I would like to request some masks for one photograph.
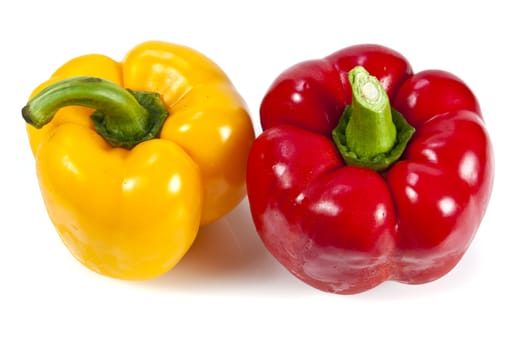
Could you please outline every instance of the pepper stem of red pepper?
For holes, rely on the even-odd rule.
[[[378,171],[384,170],[400,158],[415,130],[404,118],[400,113],[391,108],[388,96],[379,81],[368,73],[363,67],[357,66],[350,71],[348,75],[352,89],[352,103],[346,107],[340,120],[332,135],[335,143],[347,164],[365,167]]]
[[[27,123],[39,129],[49,123],[60,108],[72,105],[77,105],[94,108],[95,112],[91,115],[96,131],[113,146],[118,147],[131,148],[137,144],[157,136],[168,114],[160,98],[159,94],[150,92],[133,91],[103,79],[91,77],[74,77],[59,81],[45,88],[30,100],[22,110],[23,117]]]

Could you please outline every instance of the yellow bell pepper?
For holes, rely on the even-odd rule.
[[[146,279],[158,276],[169,270],[183,257],[194,241],[200,226],[218,219],[235,207],[245,195],[245,168],[249,150],[254,138],[253,126],[244,102],[225,73],[207,57],[188,47],[162,42],[145,42],[132,49],[121,63],[106,56],[95,54],[74,58],[56,71],[51,78],[36,89],[22,113],[26,121],[29,140],[35,159],[40,188],[49,216],[65,245],[81,263],[100,274],[123,279]]]

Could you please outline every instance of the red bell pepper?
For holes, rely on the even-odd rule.
[[[448,273],[461,259],[472,240],[486,210],[492,189],[494,160],[491,144],[476,97],[462,80],[446,71],[428,70],[414,74],[406,58],[391,49],[376,45],[359,45],[346,48],[324,58],[300,63],[283,72],[270,87],[261,104],[260,114],[263,131],[252,146],[247,168],[247,189],[251,213],[258,233],[266,247],[284,267],[307,284],[324,291],[343,294],[352,294],[367,290],[387,280],[416,284],[432,281]]]

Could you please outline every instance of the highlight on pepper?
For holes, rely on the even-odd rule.
[[[273,256],[291,273],[306,284],[325,292],[347,294],[364,292],[388,280],[411,284],[427,283],[445,275],[458,264],[473,239],[487,208],[492,189],[494,170],[494,158],[490,140],[477,99],[468,86],[455,75],[441,70],[427,70],[415,73],[406,58],[392,49],[378,45],[368,44],[347,47],[321,59],[298,63],[277,76],[260,103],[260,119],[263,132],[255,140],[248,159],[247,190],[251,214],[261,240]]]
[[[123,279],[147,279],[162,275],[178,263],[192,245],[200,227],[219,219],[233,209],[245,197],[246,162],[254,137],[254,130],[244,101],[224,71],[210,59],[192,48],[165,42],[153,41],[136,45],[120,63],[104,55],[93,54],[77,57],[64,64],[45,82],[36,89],[22,112],[35,162],[41,192],[48,214],[60,237],[73,256],[87,267],[103,275]]]

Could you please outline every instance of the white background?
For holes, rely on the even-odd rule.
[[[514,1],[438,1],[434,2],[380,1],[206,1],[28,1],[3,1],[0,7],[0,102],[1,106],[0,239],[0,349],[172,349],[213,348],[274,349],[329,348],[366,349],[453,349],[483,347],[490,349],[525,349],[524,258],[525,247],[523,154],[525,58],[523,52],[523,14]],[[88,53],[102,53],[119,60],[135,45],[151,38],[189,45],[214,59],[228,74],[249,105],[256,130],[259,134],[258,106],[270,83],[282,70],[302,60],[321,57],[346,46],[362,43],[377,43],[391,47],[407,56],[415,71],[432,68],[449,70],[467,82],[479,99],[496,153],[496,179],[490,206],[475,239],[461,263],[443,279],[425,285],[409,286],[390,281],[368,292],[351,296],[338,296],[317,291],[296,280],[271,258],[256,236],[245,201],[228,216],[203,230],[191,251],[175,269],[157,280],[133,283],[109,279],[90,272],[72,258],[59,239],[47,217],[41,198],[20,110],[33,88],[69,58]]]

